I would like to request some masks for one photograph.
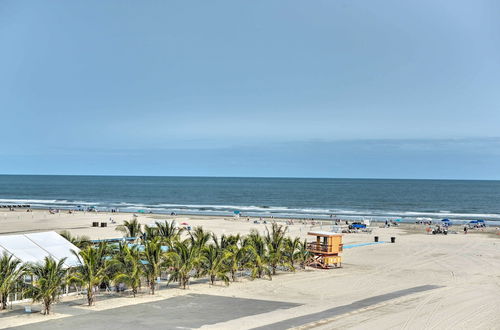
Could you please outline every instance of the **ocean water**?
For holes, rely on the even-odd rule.
[[[136,177],[114,176],[48,176],[0,175],[0,204],[29,204],[34,208],[70,208],[95,206],[99,211],[114,208],[127,212],[142,210],[163,213],[223,215],[230,215],[239,210],[242,215],[329,219],[331,215],[346,219],[367,219],[380,220],[401,218],[405,221],[414,221],[422,216],[436,220],[447,218],[458,222],[475,219],[486,219],[490,225],[500,224],[500,181],[418,180],[336,179],[262,178],[186,177]]]

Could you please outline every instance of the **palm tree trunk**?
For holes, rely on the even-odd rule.
[[[0,294],[0,310],[4,310],[7,309],[7,295]]]
[[[87,294],[88,306],[92,306],[94,303],[94,298],[93,287],[89,287],[87,291]]]
[[[216,276],[215,275],[211,275],[210,278],[211,284],[214,285],[216,278]]]

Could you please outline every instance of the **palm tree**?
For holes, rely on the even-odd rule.
[[[23,266],[21,261],[8,254],[5,251],[0,259],[0,309],[6,309],[8,296],[15,290],[16,285],[21,277],[25,270],[25,266]]]
[[[72,251],[79,261],[79,266],[76,267],[70,279],[71,282],[78,283],[86,288],[87,292],[87,296],[88,306],[91,306],[95,304],[95,288],[107,279],[107,271],[110,264],[107,256],[108,252],[107,244],[101,243],[97,248],[90,246],[81,250],[79,253]]]
[[[230,246],[237,244],[240,240],[240,234],[234,235],[228,235],[222,234],[220,240],[218,238],[216,234],[212,233],[211,234],[212,240],[216,247],[223,249],[225,249],[229,247]]]
[[[125,220],[123,224],[116,227],[116,230],[123,232],[125,237],[138,237],[142,235],[141,225],[135,217],[134,219],[130,220],[131,221]]]
[[[226,285],[229,283],[229,277],[227,276],[228,268],[226,262],[229,256],[229,252],[218,247],[214,245],[210,244],[202,249],[201,258],[201,271],[200,275],[208,275],[210,280],[210,284],[214,285],[217,278],[218,278],[224,281]]]
[[[227,269],[231,276],[231,279],[234,283],[236,280],[236,272],[243,267],[245,262],[248,258],[248,247],[240,247],[241,238],[240,234],[232,235],[227,235],[223,234],[220,239],[220,241],[218,240],[216,235],[212,233],[212,238],[216,248],[223,250],[227,252],[227,256],[225,259],[224,263]]]
[[[131,289],[134,297],[136,297],[137,292],[141,285],[142,266],[141,261],[140,252],[136,246],[129,247],[126,243],[124,244],[120,244],[118,253],[115,257],[113,261],[117,267],[117,271],[112,280],[116,283],[124,283],[128,285]]]
[[[268,261],[272,271],[272,275],[276,275],[276,271],[278,266],[286,266],[290,267],[289,262],[285,260],[284,256],[285,240],[285,234],[287,230],[287,227],[273,223],[270,231],[266,227],[266,233],[265,240],[268,250]]]
[[[91,243],[90,238],[87,236],[74,236],[67,230],[65,230],[59,233],[59,234],[74,245],[79,248],[84,248],[90,245]]]
[[[50,314],[50,310],[53,303],[57,301],[62,291],[62,287],[66,282],[67,272],[64,268],[64,264],[65,258],[58,261],[58,262],[49,257],[45,257],[43,264],[34,264],[29,266],[29,272],[33,275],[35,279],[31,287],[27,290],[29,294],[31,294],[34,302],[42,302],[44,307],[44,314],[46,315]]]
[[[298,249],[295,254],[296,254],[295,260],[297,260],[302,269],[306,269],[305,268],[311,258],[311,254],[307,248],[307,240],[304,239],[299,246]]]
[[[221,240],[221,246],[222,248],[226,248],[230,246],[236,245],[241,241],[241,237],[240,234],[235,234],[237,235],[227,235],[229,236],[222,235]]]
[[[265,275],[269,276],[270,279],[272,279],[270,270],[268,266],[268,257],[267,246],[264,240],[256,230],[252,230],[250,234],[245,238],[244,242],[244,246],[248,248],[250,259],[249,263],[252,274],[252,278],[256,277],[261,278]]]
[[[144,240],[151,240],[159,236],[159,233],[158,228],[151,226],[146,226],[148,225],[144,226],[144,231],[143,236]]]
[[[173,242],[180,239],[180,235],[184,230],[184,228],[177,228],[174,221],[169,222],[165,221],[163,222],[159,221],[155,222],[155,223],[158,230],[158,235],[162,237],[170,246],[172,242]]]
[[[284,251],[284,256],[287,260],[287,264],[290,266],[290,270],[295,271],[295,264],[300,258],[300,251],[302,243],[301,242],[299,237],[297,237],[293,239],[289,238],[285,238]]]
[[[191,238],[191,244],[195,247],[201,250],[208,242],[209,241],[211,237],[213,237],[211,233],[203,230],[204,229],[200,226],[199,226],[193,229],[193,231],[189,233]]]
[[[162,249],[162,244],[160,238],[155,238],[151,240],[145,241],[144,250],[142,253],[143,263],[143,271],[146,276],[148,285],[150,289],[151,294],[154,295],[156,286],[156,278],[160,276],[162,268],[165,263],[165,254]]]
[[[200,251],[194,244],[190,244],[190,240],[176,241],[167,254],[167,258],[171,271],[171,277],[169,281],[178,281],[180,286],[184,289],[188,286],[192,273],[201,263]]]
[[[236,280],[236,273],[247,265],[250,269],[252,265],[248,263],[249,259],[249,246],[240,246],[237,242],[227,247],[226,249],[228,253],[228,257],[226,261],[227,267],[229,271],[232,281],[235,282]]]

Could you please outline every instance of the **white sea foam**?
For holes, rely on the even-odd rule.
[[[33,207],[46,208],[54,207],[69,208],[80,205],[87,206],[97,206],[102,209],[114,207],[124,211],[134,212],[141,209],[149,209],[158,212],[170,212],[204,214],[231,214],[235,211],[239,211],[246,215],[273,215],[279,217],[321,217],[326,218],[333,214],[337,216],[353,219],[364,217],[370,217],[379,219],[386,218],[401,218],[409,220],[424,217],[436,219],[446,218],[463,220],[468,219],[479,219],[500,220],[500,214],[490,213],[471,213],[455,212],[440,210],[435,212],[413,211],[379,210],[361,210],[328,208],[301,208],[281,206],[232,205],[202,204],[175,204],[163,203],[153,204],[126,202],[103,202],[75,201],[51,199],[0,199],[0,204],[29,204]]]
[[[62,205],[99,205],[100,203],[93,202],[79,201],[57,200],[48,200],[28,199],[0,199],[0,204],[40,204],[49,205],[53,204]]]
[[[56,200],[44,200],[26,199],[0,199],[0,203],[8,204],[6,203],[15,204],[20,204],[39,203],[54,203],[58,201]]]
[[[225,205],[203,204],[157,204],[156,206],[162,207],[173,208],[177,207],[178,208],[199,208],[216,209],[239,210],[247,210],[251,211],[256,210],[274,210],[278,211],[283,210],[281,211],[291,210],[287,207],[256,206],[232,205]]]

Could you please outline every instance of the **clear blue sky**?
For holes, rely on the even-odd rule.
[[[123,0],[39,1],[2,0],[0,6],[0,173],[262,176],[500,179],[500,1],[471,1],[374,1],[370,0],[286,1],[127,1]]]

